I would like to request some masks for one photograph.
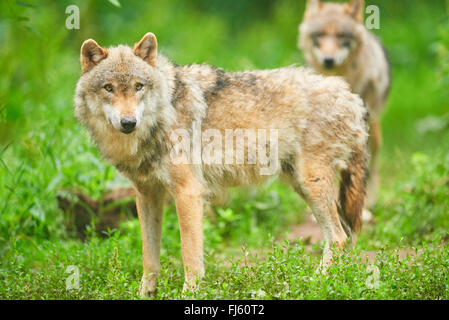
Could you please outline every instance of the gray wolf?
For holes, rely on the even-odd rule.
[[[87,129],[103,156],[129,179],[136,191],[136,200],[142,233],[143,259],[142,295],[153,294],[156,288],[156,281],[160,268],[161,229],[164,198],[169,195],[174,199],[179,220],[185,279],[184,290],[191,290],[204,273],[203,260],[203,202],[221,195],[229,186],[256,184],[278,174],[308,203],[321,227],[326,241],[321,265],[325,267],[332,261],[332,246],[342,249],[349,238],[353,241],[361,223],[360,218],[364,202],[367,159],[367,113],[360,98],[351,92],[349,86],[340,78],[324,77],[304,68],[290,67],[272,70],[263,70],[231,73],[206,65],[178,66],[158,53],[156,35],[148,33],[132,48],[122,45],[109,48],[100,47],[94,40],[86,40],[81,47],[81,62],[82,72],[75,91],[75,115]],[[209,130],[226,135],[226,131],[240,129],[272,130],[277,132],[276,149],[278,166],[268,174],[260,174],[264,164],[257,159],[251,163],[220,161],[216,164],[190,161],[174,161],[173,154],[187,160],[186,150],[176,150],[178,137],[173,138],[173,133],[184,130],[194,135],[195,123],[200,125],[202,132]],[[252,151],[246,144],[244,150],[250,160]],[[234,144],[234,135],[229,142]]]
[[[307,64],[323,75],[342,76],[350,85],[353,92],[359,94],[364,101],[370,113],[369,127],[370,131],[369,143],[371,156],[369,168],[370,172],[367,194],[368,194],[367,205],[369,207],[375,204],[379,178],[376,160],[381,143],[381,133],[380,118],[389,94],[391,83],[390,67],[386,51],[379,39],[373,34],[367,30],[363,23],[364,0],[352,0],[346,3],[323,2],[319,0],[308,0],[303,20],[299,27],[299,35],[298,48],[303,51]]]

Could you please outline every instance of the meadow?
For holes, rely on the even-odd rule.
[[[134,44],[149,30],[157,35],[161,52],[178,64],[207,63],[232,71],[273,68],[304,63],[302,53],[296,49],[298,29],[304,10],[304,0],[250,1],[227,0],[95,1],[6,0],[0,3],[0,194],[0,299],[137,299],[142,269],[140,227],[137,219],[125,209],[121,214],[124,218],[118,227],[97,233],[98,218],[93,215],[81,240],[73,230],[73,216],[59,207],[58,196],[73,198],[66,190],[77,190],[95,199],[116,188],[129,186],[125,179],[101,158],[96,148],[73,114],[73,92],[80,73],[79,50],[83,41],[91,37],[101,45]],[[381,188],[378,202],[373,210],[376,223],[364,225],[355,250],[342,253],[326,275],[317,273],[322,244],[313,244],[305,239],[286,240],[292,228],[307,220],[307,205],[286,186],[277,181],[255,188],[233,189],[224,206],[213,207],[204,220],[206,276],[199,291],[186,298],[210,299],[449,299],[449,2],[442,0],[429,1],[411,0],[391,1],[367,1],[380,7],[380,30],[373,30],[385,43],[392,63],[393,87],[382,121],[383,144],[380,156]],[[182,299],[183,276],[180,250],[179,229],[175,208],[172,204],[165,209],[161,258],[162,272],[155,299]],[[66,29],[66,7],[73,4],[80,8],[80,29]],[[73,269],[79,272],[79,288],[67,288]],[[367,261],[367,251],[373,258]]]

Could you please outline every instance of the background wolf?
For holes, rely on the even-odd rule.
[[[299,28],[299,38],[298,47],[303,50],[305,58],[308,64],[324,75],[335,75],[342,76],[350,85],[353,91],[361,96],[370,112],[370,149],[371,153],[370,166],[370,177],[368,185],[368,206],[373,205],[376,199],[376,191],[378,183],[378,172],[376,164],[376,158],[381,142],[381,135],[380,116],[386,102],[390,89],[390,67],[384,48],[379,40],[365,28],[363,22],[364,0],[352,0],[348,3],[324,3],[319,0],[308,0],[304,18]]]
[[[175,164],[169,156],[175,142],[170,139],[170,133],[179,128],[191,130],[193,123],[201,122],[203,130],[212,128],[224,133],[225,129],[278,129],[278,160],[280,164],[276,171],[310,206],[322,229],[326,243],[322,262],[324,266],[331,261],[331,245],[343,247],[348,236],[354,239],[354,233],[360,229],[360,220],[365,194],[367,128],[366,123],[367,114],[361,99],[351,92],[344,81],[333,77],[325,78],[303,68],[287,68],[272,70],[230,73],[205,65],[178,66],[158,54],[156,37],[149,32],[132,49],[126,46],[104,49],[93,40],[85,41],[81,49],[82,74],[77,84],[75,96],[75,115],[86,126],[103,155],[131,181],[137,192],[137,204],[142,233],[144,271],[141,290],[142,294],[154,292],[160,267],[161,228],[164,197],[170,194],[175,200],[180,225],[182,254],[185,270],[185,288],[193,286],[196,279],[204,273],[203,262],[202,207],[204,198],[218,195],[228,186],[258,183],[268,178],[259,174],[260,164],[205,165]],[[341,180],[339,189],[334,185],[338,176]]]

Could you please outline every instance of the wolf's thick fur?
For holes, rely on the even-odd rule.
[[[278,69],[230,73],[207,65],[178,66],[158,54],[156,38],[151,32],[132,48],[125,46],[102,48],[93,40],[87,40],[81,48],[81,63],[83,72],[77,84],[75,96],[75,114],[88,130],[105,158],[132,182],[137,194],[137,204],[142,233],[144,272],[142,282],[142,294],[154,292],[160,267],[161,227],[164,198],[167,194],[174,198],[180,225],[182,254],[185,270],[185,288],[194,285],[196,279],[204,273],[202,253],[202,208],[204,199],[220,196],[228,186],[255,184],[266,180],[270,175],[260,175],[261,163],[251,164],[176,164],[170,156],[176,142],[170,137],[174,130],[182,128],[192,131],[195,123],[201,123],[201,130],[214,129],[223,134],[226,129],[276,129],[278,133],[278,165],[271,175],[281,175],[310,206],[322,229],[326,243],[322,264],[331,263],[331,244],[342,249],[348,236],[354,237],[353,233],[359,229],[365,191],[366,147],[367,139],[366,110],[361,99],[350,91],[348,85],[338,78],[320,76],[307,69],[291,67]],[[135,129],[131,132],[122,128],[124,118],[135,120]],[[340,197],[335,181],[341,176]],[[245,155],[249,151],[245,144]]]
[[[364,0],[352,0],[348,3],[341,3],[323,2],[319,0],[308,0],[304,18],[299,28],[299,36],[298,47],[303,51],[307,63],[320,73],[326,75],[335,75],[342,76],[350,85],[353,91],[361,96],[370,111],[370,149],[371,153],[370,172],[370,177],[368,185],[368,206],[373,205],[376,199],[376,192],[378,181],[376,158],[381,142],[381,134],[380,117],[386,103],[391,83],[390,68],[386,52],[380,40],[367,30],[363,23]]]

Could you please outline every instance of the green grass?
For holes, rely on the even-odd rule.
[[[141,275],[141,243],[138,219],[131,219],[102,237],[94,234],[92,225],[84,242],[74,239],[65,227],[71,218],[58,208],[56,197],[60,189],[75,188],[95,198],[112,187],[127,185],[114,168],[103,160],[84,130],[75,120],[73,114],[73,92],[79,73],[79,48],[85,39],[94,37],[101,45],[132,44],[149,30],[158,36],[160,50],[178,63],[209,63],[231,70],[278,67],[303,62],[302,54],[296,49],[297,26],[303,13],[304,1],[290,0],[251,2],[233,0],[225,1],[125,1],[119,9],[106,1],[42,1],[30,1],[34,6],[22,6],[11,0],[0,3],[0,79],[0,298],[5,299],[136,299]],[[282,241],[290,226],[302,222],[307,205],[285,185],[275,182],[257,188],[233,189],[225,205],[213,208],[214,218],[206,217],[204,222],[206,276],[195,299],[448,299],[449,284],[448,230],[449,226],[449,138],[447,70],[447,15],[441,10],[445,1],[409,1],[405,5],[398,1],[372,1],[381,8],[381,29],[376,32],[384,41],[390,53],[393,67],[393,88],[382,122],[384,142],[380,157],[382,187],[375,211],[377,225],[365,227],[359,237],[356,251],[344,254],[326,275],[315,274],[321,249],[300,243],[286,244]],[[180,299],[183,279],[177,218],[173,205],[165,209],[163,229],[162,270],[157,299]],[[368,264],[358,262],[366,250],[378,250],[379,288],[372,290],[365,283],[374,276]],[[74,3],[81,9],[81,30],[64,29],[66,6]],[[67,270],[69,266],[79,267],[80,290],[66,290]],[[400,260],[394,254],[398,249],[409,250],[419,250],[419,255]]]
[[[316,272],[320,257],[307,251],[302,243],[275,243],[267,239],[263,251],[258,252],[257,256],[244,248],[236,255],[224,254],[217,251],[205,250],[206,275],[197,292],[182,294],[183,275],[179,255],[164,250],[162,254],[162,270],[155,299],[182,299],[186,298],[203,299],[449,299],[449,281],[447,271],[449,267],[449,249],[447,244],[442,246],[439,241],[414,248],[419,255],[411,254],[405,258],[400,258],[395,250],[379,250],[374,263],[362,263],[363,253],[357,250],[340,255],[325,275]],[[27,243],[27,239],[15,244],[17,255],[8,261],[8,271],[1,274],[0,298],[5,299],[139,299],[138,292],[141,267],[141,255],[136,248],[139,244],[138,227],[136,223],[130,232],[114,232],[106,239],[91,238],[84,243],[76,241]],[[69,266],[76,266],[79,271],[79,287],[71,289],[65,288],[72,272]]]

